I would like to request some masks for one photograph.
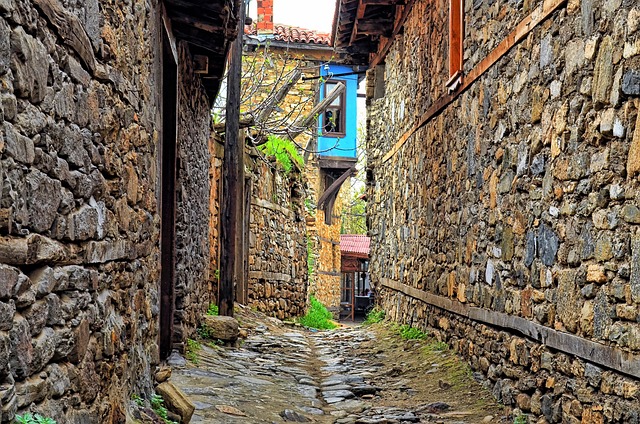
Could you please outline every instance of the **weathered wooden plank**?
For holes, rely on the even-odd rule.
[[[94,74],[96,67],[96,61],[89,37],[85,31],[83,25],[75,15],[67,11],[61,3],[57,0],[32,0],[35,4],[43,13],[49,22],[56,30],[65,43],[74,49],[86,67]]]
[[[269,281],[277,281],[290,282],[292,277],[288,274],[272,272],[264,271],[249,271],[249,279],[263,279]]]
[[[251,202],[252,205],[276,212],[281,213],[290,219],[294,217],[293,211],[264,199],[253,198]]]
[[[242,269],[242,256],[244,240],[242,236],[241,227],[244,221],[243,217],[244,151],[244,139],[239,140],[240,94],[240,86],[242,71],[242,37],[237,37],[232,46],[227,86],[227,102],[226,115],[225,146],[223,162],[223,196],[221,220],[221,233],[220,292],[218,302],[220,315],[230,316],[234,315],[235,284],[244,284],[243,274],[238,271]],[[244,28],[245,8],[240,6],[243,2],[238,0],[235,4],[239,7],[240,15],[237,23],[238,34],[241,34]]]
[[[535,27],[545,20],[556,10],[566,2],[566,0],[545,0],[542,4],[526,17],[466,76],[463,77],[463,81],[459,88],[451,93],[444,95],[440,98],[423,113],[416,123],[406,132],[399,139],[388,153],[384,155],[383,162],[385,162],[395,155],[411,136],[419,129],[425,125],[437,115],[467,89],[502,57],[529,34]]]
[[[552,348],[634,377],[640,379],[640,356],[568,333],[564,333],[523,318],[467,305],[455,300],[433,294],[390,279],[383,279],[381,282],[383,287],[394,290],[438,308],[475,321],[503,329],[512,330]]]

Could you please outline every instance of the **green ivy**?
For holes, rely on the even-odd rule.
[[[282,166],[282,167],[287,175],[294,167],[294,163],[301,167],[303,166],[304,161],[297,149],[295,144],[292,141],[280,138],[276,136],[269,135],[266,143],[259,146],[259,149],[266,155],[275,157],[277,163]]]

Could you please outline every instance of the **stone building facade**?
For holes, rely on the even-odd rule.
[[[432,328],[485,376],[496,398],[541,422],[590,423],[640,421],[640,216],[639,212],[640,132],[640,10],[637,2],[588,0],[513,2],[430,2],[418,0],[386,6],[390,23],[378,37],[368,60],[373,67],[368,76],[368,210],[372,240],[371,277],[383,307],[391,318],[422,328]],[[359,1],[341,0],[344,12],[335,35],[338,47],[362,48],[372,39],[365,33],[349,39],[355,18],[347,12]],[[382,8],[365,7],[380,17]],[[458,47],[461,61],[453,60]]]
[[[313,294],[323,303],[337,312],[340,301],[340,221],[339,214],[346,189],[340,191],[332,209],[334,217],[330,225],[325,223],[324,210],[317,208],[318,200],[327,187],[324,178],[326,170],[322,168],[317,152],[318,125],[313,124],[309,129],[296,137],[295,141],[307,161],[301,174],[296,171],[292,178],[274,163],[266,165],[248,153],[245,158],[246,169],[253,171],[252,181],[246,186],[251,192],[247,286],[237,290],[239,300],[281,318],[288,318],[304,314],[309,294]],[[294,69],[299,69],[305,79],[299,78],[269,118],[272,123],[280,121],[289,125],[309,114],[320,100],[321,79],[307,79],[320,76],[320,67],[332,60],[334,54],[327,34],[273,23],[273,13],[264,11],[273,8],[273,1],[258,1],[258,18],[255,26],[245,28],[245,50],[243,62],[245,100],[241,110],[247,117],[259,114],[259,107],[284,84]],[[261,131],[263,137],[278,125],[262,127],[259,123],[253,131]],[[310,264],[300,260],[309,256]]]
[[[209,35],[210,50],[186,43],[197,39],[180,22],[173,22],[173,2],[89,0],[62,3],[56,0],[3,0],[0,9],[0,422],[11,422],[17,412],[34,411],[66,423],[96,422],[124,422],[132,393],[148,397],[153,389],[152,375],[156,364],[195,330],[198,312],[206,309],[206,282],[208,261],[208,178],[209,100],[217,90],[229,38],[233,35],[234,20],[206,22],[219,30]],[[220,0],[205,7],[218,12],[234,7]],[[173,235],[172,243],[163,243],[166,235]],[[169,332],[162,332],[163,315]],[[165,285],[172,290],[162,295]]]

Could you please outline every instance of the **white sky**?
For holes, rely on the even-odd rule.
[[[285,24],[318,31],[329,33],[331,30],[335,7],[335,0],[274,0],[274,23],[281,24]],[[256,0],[250,0],[249,14],[254,20],[257,16],[257,7]]]

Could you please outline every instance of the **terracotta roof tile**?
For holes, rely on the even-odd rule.
[[[362,254],[369,255],[370,249],[370,238],[365,235],[341,234],[340,237],[340,248],[341,252]]]
[[[278,41],[293,43],[302,43],[313,44],[330,45],[330,34],[318,32],[316,31],[288,25],[276,24],[275,23],[273,33],[274,39]],[[248,35],[257,35],[257,31],[255,23],[254,24],[245,26],[244,33]]]

